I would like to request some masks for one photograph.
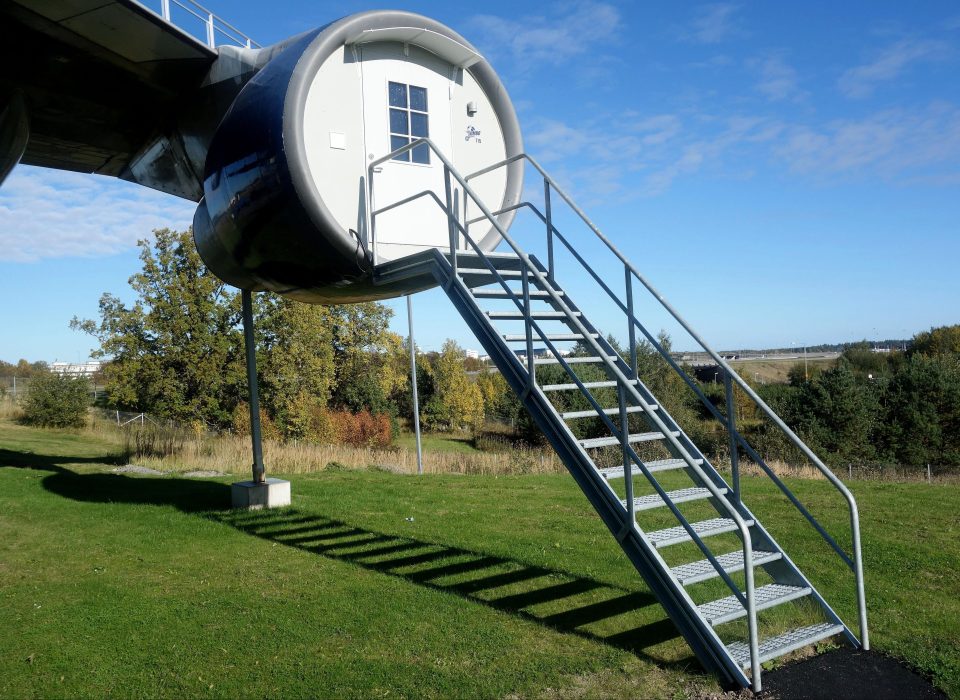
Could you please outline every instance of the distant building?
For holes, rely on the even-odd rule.
[[[67,376],[78,377],[92,377],[102,369],[103,362],[99,361],[89,361],[84,363],[53,362],[49,366],[49,370],[53,373]]]
[[[475,350],[467,349],[466,348],[465,353],[466,358],[471,359],[479,359],[480,355],[479,351]]]
[[[552,352],[546,348],[542,347],[533,348],[533,354],[535,358],[549,358],[554,356]],[[520,349],[515,349],[514,351],[518,358],[523,361],[527,360],[526,350],[522,348]],[[572,350],[568,349],[562,349],[558,350],[559,357],[567,357],[571,354]]]

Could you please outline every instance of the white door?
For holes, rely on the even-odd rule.
[[[365,44],[361,48],[365,147],[368,162],[378,159],[417,138],[428,136],[448,158],[451,151],[451,124],[450,109],[451,81],[455,76],[453,66],[417,47],[391,42]],[[380,263],[431,248],[449,248],[448,218],[432,197],[424,197],[377,216],[375,226],[376,259]],[[376,168],[373,177],[373,211],[426,190],[433,190],[441,202],[445,202],[444,166],[426,146],[421,146]]]

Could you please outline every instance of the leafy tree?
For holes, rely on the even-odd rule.
[[[426,354],[417,353],[416,358],[417,378],[418,400],[421,412],[421,422],[427,424],[423,415],[424,408],[429,404],[435,393],[435,388],[433,372],[433,367]],[[407,419],[412,419],[413,412],[412,399],[412,393],[409,388],[409,378],[403,390],[398,391],[393,394],[392,399],[397,408],[399,415]],[[409,371],[409,364],[406,365]],[[409,357],[406,362],[409,363]]]
[[[953,325],[933,328],[929,331],[919,333],[914,337],[908,352],[910,356],[917,354],[929,356],[940,355],[960,355],[960,325]]]
[[[258,294],[257,298],[255,326],[257,333],[258,371],[260,382],[262,407],[271,415],[284,436],[293,439],[321,439],[329,436],[329,430],[324,429],[320,411],[326,408],[335,378],[335,369],[332,342],[331,313],[329,307],[309,305],[271,294]]]
[[[499,372],[493,372],[483,371],[478,375],[476,383],[482,395],[484,404],[485,415],[501,415],[504,413],[503,406],[504,399],[512,393],[506,381]]]
[[[688,386],[651,343],[642,339],[637,345],[638,378],[645,383],[659,403],[663,405],[681,427],[687,427],[694,423],[698,410],[694,402],[699,403]],[[667,331],[661,330],[658,336],[658,344],[669,354],[672,347],[672,341]]]
[[[238,328],[239,308],[238,295],[232,292],[203,265],[193,243],[191,231],[155,230],[153,239],[139,241],[142,270],[129,279],[138,299],[129,308],[115,295],[107,293],[100,298],[100,321],[73,319],[70,326],[93,335],[101,345],[93,356],[113,358],[105,370],[107,394],[112,405],[133,410],[150,410],[170,419],[229,426],[243,377],[242,338]]]
[[[372,358],[384,397],[396,404],[397,397],[410,391],[410,371],[409,344],[403,337],[395,333],[387,331],[383,336],[381,343],[381,350]]]
[[[885,442],[893,456],[901,463],[913,466],[921,466],[927,463],[946,464],[960,464],[960,355],[937,354],[933,357],[915,352],[895,375],[889,385],[886,400]]]
[[[841,356],[848,362],[851,369],[864,379],[875,379],[889,376],[891,367],[891,354],[874,352],[870,345],[867,341],[862,341],[846,348]]]
[[[23,405],[23,420],[27,423],[44,427],[82,427],[86,421],[90,387],[86,379],[78,377],[72,377],[47,372],[34,377]]]
[[[879,392],[872,383],[860,381],[848,362],[842,358],[834,368],[825,371],[815,380],[804,385],[789,410],[791,422],[797,425],[802,436],[809,439],[816,445],[843,461],[858,461],[869,460],[875,458],[874,436],[880,411]]]
[[[447,340],[435,362],[433,372],[435,388],[435,395],[427,402],[426,411],[428,422],[433,426],[454,429],[466,426],[475,428],[482,423],[484,414],[483,396],[477,385],[469,380],[464,367],[465,352],[452,340]]]
[[[370,355],[384,353],[390,343],[388,325],[393,312],[389,307],[373,302],[328,307],[335,375],[331,399],[331,405],[357,411],[367,406],[373,413],[384,412],[388,409],[387,395],[377,377],[375,371],[371,371]]]
[[[4,361],[0,361],[0,376],[6,376],[22,378],[28,378],[47,373],[49,368],[46,362],[42,361],[36,361],[32,363],[25,359],[20,359],[15,365]]]
[[[793,387],[800,387],[805,383],[816,379],[821,373],[823,369],[820,363],[812,363],[797,362],[790,367],[787,374],[788,384]]]

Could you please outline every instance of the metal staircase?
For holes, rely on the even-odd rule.
[[[431,278],[440,284],[703,665],[726,681],[761,690],[761,663],[839,634],[854,646],[868,647],[857,507],[851,493],[725,362],[704,342],[599,231],[534,160],[523,154],[463,178],[428,139],[421,139],[369,165],[370,191],[369,240],[376,261],[376,216],[426,195],[447,213],[451,246],[445,251],[432,249],[374,267],[375,282]],[[745,453],[782,492],[854,573],[861,637],[859,641],[741,499],[738,454]],[[829,534],[736,429],[733,386],[737,386],[839,490],[850,510],[852,557]],[[684,380],[728,433],[732,452],[729,484],[648,389],[638,372],[637,330]],[[724,374],[727,411],[719,411],[634,314],[635,286],[648,291],[714,359]],[[426,142],[446,168],[447,195],[445,203],[430,191],[379,207],[373,195],[374,166]],[[630,344],[622,356],[596,327],[556,277],[555,245],[562,245],[604,292],[604,302],[624,313]],[[544,177],[544,211],[527,201],[491,212],[469,187],[470,180],[523,157]],[[556,193],[623,264],[624,295],[615,294],[608,283],[611,275],[600,276],[555,226],[551,212],[551,193]],[[528,207],[545,226],[547,263],[523,251],[499,223],[502,214]],[[506,253],[482,252],[469,233],[471,224],[495,225],[511,250]],[[470,221],[458,197],[482,213]],[[572,357],[560,348],[574,341],[581,351]],[[572,396],[588,409],[570,410]],[[499,327],[519,324],[523,330],[508,332]]]

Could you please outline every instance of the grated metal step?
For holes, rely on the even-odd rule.
[[[553,341],[575,341],[583,339],[585,336],[580,333],[569,333],[565,334],[546,334],[546,340]],[[525,334],[505,334],[502,336],[506,342],[524,342],[527,338]],[[532,338],[533,342],[542,342],[545,338],[537,333],[533,333]],[[598,338],[600,334],[592,333],[589,337]]]
[[[458,268],[457,275],[468,288],[473,288],[492,285],[500,285],[502,279],[505,283],[518,280],[523,276],[522,270],[509,270],[511,269],[497,270],[499,278],[491,271],[487,269],[475,268]],[[531,280],[531,284],[535,284],[535,280]],[[499,289],[503,289],[502,284]]]
[[[608,437],[606,438],[596,438],[581,440],[579,441],[582,447],[586,449],[600,448],[609,446],[620,445],[620,439],[616,437]],[[628,442],[632,444],[637,443],[665,439],[666,435],[658,431],[650,432],[634,434],[629,435]],[[680,437],[680,432],[674,430],[671,434],[675,437]]]
[[[759,641],[759,659],[762,663],[843,632],[844,626],[828,622],[795,629],[783,634]],[[739,641],[730,644],[726,647],[732,658],[743,668],[748,668],[751,664],[749,644],[745,642]]]
[[[812,588],[785,585],[776,583],[762,586],[755,589],[755,606],[758,611],[776,606],[808,595],[812,592]],[[707,622],[713,626],[723,624],[746,616],[747,612],[736,596],[732,595],[727,597],[699,605],[697,610]]]
[[[655,460],[644,463],[648,470],[652,473],[682,468],[686,468],[687,464],[683,459],[664,459],[662,460]],[[624,469],[623,465],[600,469],[599,472],[605,479],[624,478]],[[642,475],[641,469],[635,466],[634,473]],[[703,464],[703,459],[697,459],[693,461],[699,465]]]
[[[563,420],[571,420],[576,419],[597,417],[598,413],[596,409],[590,409],[588,410],[567,412],[559,414]],[[643,412],[643,408],[639,406],[627,406],[624,411],[629,414],[632,413]],[[619,408],[603,409],[603,413],[608,416],[613,415],[619,415]]]
[[[604,362],[604,358],[597,356],[587,356],[585,357],[566,357],[562,359],[568,364],[583,364],[600,363]],[[559,364],[560,360],[554,356],[547,358],[535,358],[535,365]],[[620,358],[617,356],[607,356],[608,360],[615,363]]]
[[[470,290],[474,297],[483,298],[504,299],[523,298],[523,291],[511,289],[509,293],[501,288],[499,289],[476,289]],[[551,295],[545,291],[531,289],[529,293],[530,298],[535,299],[550,299]],[[554,292],[558,296],[565,296],[564,292],[558,290]]]
[[[486,315],[492,319],[517,320],[522,320],[528,317],[522,311],[485,311]],[[565,312],[559,311],[534,311],[529,314],[529,317],[535,320],[564,320],[569,317]],[[573,316],[582,316],[582,312],[573,312]]]
[[[460,276],[481,277],[487,277],[496,278],[494,272],[486,268],[472,268],[458,267],[457,272]],[[510,278],[516,279],[522,277],[522,270],[508,269],[497,269],[497,273],[505,279]]]
[[[682,525],[647,533],[647,537],[656,549],[693,540]],[[713,518],[708,520],[691,523],[692,529],[702,538],[739,530],[734,520],[729,518]],[[746,520],[748,527],[754,524],[754,520]]]
[[[670,569],[673,574],[683,586],[687,586],[714,578],[720,575],[709,560],[706,559],[685,564]],[[715,557],[717,561],[726,573],[731,573],[744,570],[743,553],[742,549]],[[772,552],[760,550],[753,550],[753,563],[755,567],[764,564],[782,559],[782,554],[778,552]]]
[[[542,385],[541,390],[545,392],[559,391],[578,390],[579,386],[573,383],[564,384]],[[585,389],[610,388],[614,388],[618,386],[618,381],[612,380],[608,381],[582,382]],[[630,380],[629,385],[636,385],[639,380]]]
[[[698,500],[703,500],[714,496],[708,489],[693,487],[666,492],[670,499],[674,504]],[[634,498],[634,507],[635,511],[639,511],[666,506],[666,503],[657,492],[650,495]],[[721,494],[725,494],[727,489],[722,488],[718,489]],[[621,503],[626,507],[627,501],[621,499]]]

